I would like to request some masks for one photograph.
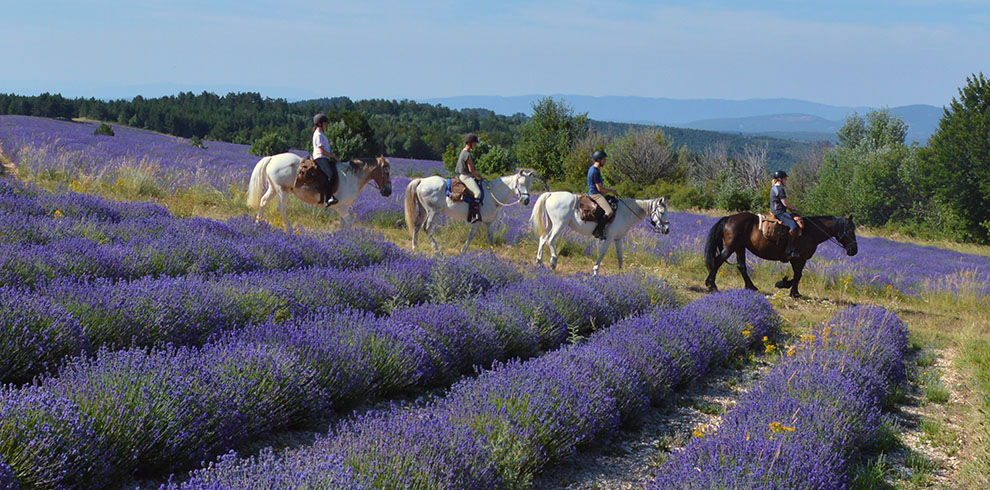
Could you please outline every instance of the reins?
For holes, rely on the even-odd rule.
[[[490,191],[490,184],[489,187],[489,193],[492,199],[498,204],[503,207],[513,206],[521,203],[522,201],[518,194],[518,192],[516,189],[517,195],[517,201],[512,203],[507,204],[500,201],[493,192]],[[516,176],[515,182],[515,186],[518,187],[518,176]],[[514,190],[513,188],[509,190]]]
[[[847,250],[847,247],[843,245],[833,236],[813,219],[809,217],[806,221],[809,221],[820,231],[827,237],[827,241],[833,242],[839,246],[844,250]],[[835,217],[835,221],[839,220]]]

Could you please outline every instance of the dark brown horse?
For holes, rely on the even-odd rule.
[[[791,297],[800,297],[798,286],[805,264],[814,254],[819,244],[830,239],[836,239],[845,250],[848,256],[855,256],[858,250],[852,216],[847,218],[831,216],[804,217],[805,227],[795,245],[801,257],[787,258],[784,253],[787,242],[786,236],[777,242],[767,240],[758,227],[759,219],[757,215],[746,212],[722,218],[712,226],[707,237],[705,251],[705,261],[709,273],[705,283],[711,292],[717,291],[715,280],[719,268],[732,254],[736,254],[737,266],[744,280],[746,289],[758,290],[749,277],[745,263],[745,253],[747,249],[759,257],[768,260],[777,260],[791,263],[794,273],[794,278],[790,280],[784,279],[774,285],[779,288],[790,288]]]

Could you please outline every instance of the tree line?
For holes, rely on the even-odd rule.
[[[557,189],[583,190],[591,153],[604,148],[611,156],[603,173],[609,186],[626,195],[667,195],[680,207],[766,211],[770,181],[768,169],[786,168],[791,174],[789,198],[810,214],[854,215],[859,223],[927,236],[990,244],[990,85],[982,73],[969,77],[949,106],[927,146],[904,144],[907,128],[904,121],[884,110],[849,117],[838,133],[838,146],[823,142],[782,147],[765,138],[731,139],[699,136],[700,131],[594,122],[558,99],[545,98],[533,104],[533,115],[502,116],[486,109],[454,109],[416,102],[378,99],[355,101],[342,97],[293,102],[247,93],[225,95],[181,93],[175,96],[126,100],[69,99],[47,93],[34,97],[0,94],[0,114],[20,114],[54,118],[87,118],[154,130],[199,141],[205,139],[251,144],[256,154],[272,154],[292,148],[310,149],[312,114],[325,112],[333,123],[327,133],[333,147],[343,158],[384,153],[393,156],[442,160],[451,169],[467,132],[478,133],[482,140],[474,155],[480,171],[489,175],[506,173],[518,166],[533,168]],[[792,165],[782,164],[781,151],[791,157]]]

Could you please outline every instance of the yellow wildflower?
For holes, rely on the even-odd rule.
[[[796,353],[797,349],[797,347],[795,346],[790,346],[787,348],[786,355],[789,357]]]
[[[58,220],[63,218],[64,217],[63,213],[59,210],[56,210],[53,215],[54,219]]]
[[[697,438],[702,438],[706,436],[705,432],[703,428],[697,429],[699,428],[697,428],[693,430],[693,436]]]
[[[794,432],[796,428],[785,426],[778,422],[771,422],[769,425],[770,430],[774,433],[778,434],[786,432]]]

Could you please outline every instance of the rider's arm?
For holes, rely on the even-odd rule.
[[[790,204],[786,198],[781,198],[781,202],[785,207],[785,208],[790,210],[797,211],[797,209],[791,205]]]
[[[601,182],[596,182],[595,184],[598,191],[603,194],[606,193],[615,193],[614,189],[606,188],[604,187]]]
[[[331,158],[338,161],[338,157],[327,149],[324,145],[320,145],[319,150],[320,148],[321,156],[325,156]]]
[[[473,157],[469,156],[466,162],[468,172],[476,178],[481,179],[482,177],[475,169],[473,161]]]

